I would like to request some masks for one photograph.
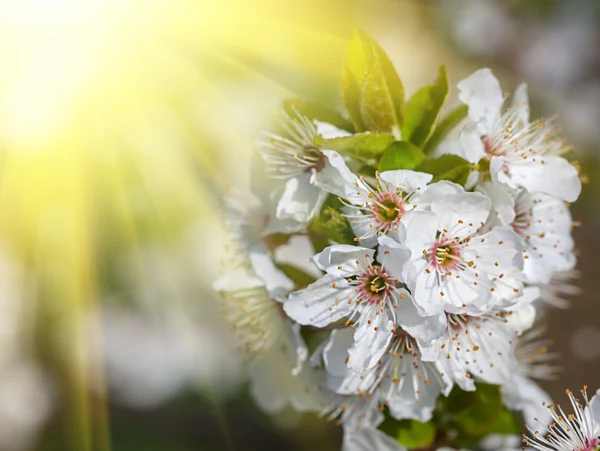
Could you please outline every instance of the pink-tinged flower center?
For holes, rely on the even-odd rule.
[[[596,439],[598,438],[595,438],[591,439],[586,439],[585,442],[584,447],[580,449],[573,451],[596,451],[598,446],[600,445],[600,440]]]
[[[446,317],[449,329],[456,333],[460,332],[468,326],[469,320],[469,316],[464,314],[454,314],[446,313]]]
[[[371,199],[370,214],[376,224],[377,229],[384,232],[390,231],[398,226],[405,211],[403,199],[401,195],[393,192],[382,192],[373,194]]]
[[[462,247],[459,243],[445,239],[436,241],[428,254],[428,260],[433,269],[445,272],[451,272],[457,269],[464,269],[465,264],[471,265],[471,263],[465,263],[461,256]]]
[[[484,146],[484,150],[489,159],[494,156],[503,156],[506,152],[501,150],[494,142],[494,141],[491,137],[486,135],[481,138],[482,142]]]
[[[396,286],[396,279],[391,277],[385,272],[383,267],[379,266],[368,267],[366,271],[359,275],[354,283],[360,298],[370,304],[378,304],[387,300]]]
[[[294,158],[300,158],[303,162],[304,172],[308,173],[314,170],[319,173],[324,167],[326,162],[326,158],[324,154],[317,148],[311,145],[312,144],[307,144],[304,148],[304,150],[301,156]]]
[[[514,221],[511,225],[513,230],[522,237],[529,239],[529,229],[531,226],[531,221],[532,213],[531,208],[527,202],[524,202],[522,197],[518,197],[516,202],[515,209],[515,217]]]

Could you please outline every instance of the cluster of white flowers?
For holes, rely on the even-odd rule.
[[[224,300],[224,310],[248,350],[252,391],[261,407],[275,413],[289,403],[298,410],[317,410],[343,424],[345,450],[402,449],[378,429],[386,410],[393,419],[431,420],[439,395],[447,396],[455,385],[467,391],[475,390],[477,381],[501,385],[506,407],[521,411],[531,425],[548,397],[531,379],[547,378],[554,372],[544,356],[534,328],[533,340],[521,335],[532,326],[537,312],[533,304],[554,280],[574,269],[575,259],[568,202],[576,200],[582,187],[577,169],[562,156],[570,148],[557,136],[553,121],[530,120],[526,88],[522,84],[509,102],[489,69],[481,69],[458,84],[459,99],[468,106],[469,124],[461,128],[456,147],[448,145],[473,165],[465,187],[447,180],[434,181],[432,174],[403,169],[385,171],[372,176],[358,175],[360,164],[344,153],[326,149],[327,139],[351,135],[328,124],[298,115],[284,115],[282,135],[266,134],[257,144],[268,189],[254,196],[230,195],[226,217],[229,247],[223,276],[214,283]],[[317,217],[329,195],[340,199],[340,216],[348,221],[354,236],[353,243],[330,243],[311,259],[322,276],[309,285],[300,285],[273,257],[280,236],[309,235],[309,223]],[[301,331],[329,333],[324,341],[309,352]],[[537,449],[555,449],[537,437]]]

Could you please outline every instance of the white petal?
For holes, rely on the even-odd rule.
[[[518,186],[506,173],[504,169],[505,159],[504,157],[493,156],[490,161],[490,174],[493,182],[498,184],[508,191],[511,192],[516,192]]]
[[[529,103],[527,91],[527,83],[521,83],[515,91],[513,95],[512,106],[514,121],[515,125],[520,128],[526,126],[529,122]]]
[[[360,204],[364,202],[364,197],[368,192],[368,190],[363,182],[348,168],[344,159],[338,152],[327,150],[321,151],[327,159],[322,170],[314,174],[312,180],[315,185],[326,192],[339,196],[348,200],[354,204]]]
[[[482,124],[482,130],[488,133],[492,130],[494,126],[500,117],[501,109],[504,99],[500,84],[490,69],[485,68],[477,71],[470,76],[458,83],[459,95],[460,101],[468,105],[469,109],[469,115],[473,120]]]
[[[288,394],[288,388],[285,382],[292,376],[281,371],[279,362],[268,357],[264,356],[253,360],[249,365],[250,387],[250,391],[255,401],[262,410],[271,414],[278,412],[287,404]]]
[[[304,364],[308,357],[308,349],[300,333],[301,328],[299,324],[288,321],[288,326],[284,330],[286,335],[285,339],[287,340],[290,353],[293,359],[293,364],[296,365],[292,368],[291,373],[293,376],[297,376],[300,372]]]
[[[301,176],[288,179],[285,185],[285,189],[277,206],[277,217],[280,219],[293,219],[299,222],[307,222],[317,214],[326,196],[326,194],[319,188],[310,183],[311,174],[308,173]]]
[[[363,247],[374,248],[377,244],[377,235],[376,222],[371,218],[363,214],[363,213],[360,209],[352,207],[344,206],[341,211],[347,216],[359,217],[352,220],[349,219],[350,226],[355,236],[356,237],[360,238],[360,243]]]
[[[505,406],[512,410],[517,410],[522,412],[526,423],[532,427],[537,426],[539,421],[543,424],[547,424],[551,422],[552,418],[549,410],[547,406],[552,404],[551,397],[533,381],[515,373],[512,380],[501,387],[502,395],[502,399]]]
[[[326,273],[326,275],[309,286],[305,289],[291,293],[287,301],[284,302],[283,307],[288,316],[302,325],[312,325],[316,327],[323,327],[342,318],[349,316],[354,311],[355,305],[348,305],[348,299],[355,294],[355,289],[344,280]],[[332,286],[336,283],[336,287]]]
[[[405,265],[409,262],[411,254],[410,250],[404,245],[399,243],[388,236],[381,236],[378,238],[379,246],[377,260],[385,269],[387,273],[396,278],[401,278],[403,271]]]
[[[471,163],[476,164],[485,156],[485,147],[482,141],[479,131],[476,129],[475,124],[469,124],[462,129],[459,136],[459,141],[462,152],[461,156]]]
[[[329,139],[348,136],[351,136],[351,134],[345,130],[340,129],[331,124],[317,120],[313,120],[317,128],[317,133],[325,139]]]
[[[482,451],[522,451],[522,437],[518,435],[498,434],[494,433],[487,436],[478,444]],[[440,448],[436,451],[442,451]]]
[[[398,308],[393,310],[396,315],[396,321],[405,331],[418,340],[429,341],[438,339],[445,333],[447,324],[446,315],[442,312],[436,315],[426,316],[421,316],[415,306],[414,300],[408,291],[400,289],[399,291],[404,297],[398,300]]]
[[[276,267],[266,248],[262,244],[254,246],[250,249],[249,256],[252,266],[256,274],[263,282],[271,297],[276,298],[287,295],[294,287],[294,282],[290,279],[281,271]]]
[[[578,198],[581,191],[581,181],[575,167],[568,161],[561,157],[553,155],[545,155],[539,158],[544,161],[544,165],[539,161],[526,164],[515,164],[510,166],[510,177],[513,183],[526,189],[530,192],[535,193],[540,192],[552,195],[567,202],[574,202]]]
[[[437,215],[433,212],[427,211],[410,211],[405,214],[402,219],[403,226],[406,230],[405,243],[411,252],[412,258],[418,258],[424,249],[429,249],[435,241],[438,229],[439,219]]]
[[[320,269],[338,277],[346,277],[358,274],[371,265],[374,259],[374,250],[367,248],[357,246],[345,245],[334,245],[324,249],[323,251],[313,257],[314,262]]]
[[[380,173],[380,179],[387,183],[393,187],[401,187],[404,192],[409,192],[424,188],[431,180],[434,177],[430,174],[408,170],[395,170],[391,171],[387,171]]]
[[[300,231],[305,227],[305,223],[302,223],[290,218],[286,219],[280,219],[273,215],[270,215],[268,218],[266,227],[263,231],[263,235],[267,236],[268,235],[277,233],[292,234],[296,233]]]
[[[428,185],[423,192],[419,194],[415,201],[420,208],[429,208],[432,203],[441,197],[447,195],[464,193],[463,187],[455,183],[448,181],[441,181]]]
[[[496,225],[497,222],[504,226],[509,226],[515,221],[515,205],[514,198],[505,190],[500,185],[488,181],[478,186],[477,189],[489,197],[492,203],[492,207],[488,223]],[[499,221],[491,221],[495,218]]]
[[[528,286],[523,288],[519,297],[518,297],[516,302],[505,308],[505,310],[511,311],[520,314],[532,314],[528,309],[529,307],[533,308],[531,304],[540,297],[541,293],[539,287],[533,286]],[[533,319],[532,317],[531,322],[528,327],[522,326],[519,327],[519,330],[524,330],[532,326]],[[535,316],[535,308],[533,314]]]
[[[490,199],[480,193],[466,193],[445,196],[436,201],[431,204],[431,210],[438,215],[440,228],[451,230],[456,229],[451,233],[455,237],[465,237],[473,234],[487,220],[491,207],[491,203]]]
[[[213,289],[216,291],[232,292],[240,289],[253,288],[264,286],[264,282],[259,278],[258,278],[254,272],[248,268],[237,268],[233,270],[227,271],[213,282]]]
[[[392,337],[393,323],[385,312],[382,313],[378,305],[366,307],[361,315],[359,326],[355,329],[354,340],[355,344],[349,351],[349,367],[357,373],[361,373],[375,366],[386,350],[389,343]]]
[[[323,350],[323,360],[328,374],[335,376],[345,376],[348,371],[346,360],[348,357],[348,351],[354,342],[354,332],[349,328],[337,329],[332,331],[327,341]]]
[[[401,447],[395,440],[381,431],[376,429],[361,429],[360,431],[348,433],[345,437],[342,447],[342,451],[405,451],[405,448]]]
[[[590,402],[589,406],[591,410],[591,413],[597,428],[600,427],[600,389],[597,390],[597,391],[591,399]]]

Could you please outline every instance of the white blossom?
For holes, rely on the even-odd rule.
[[[230,197],[226,217],[226,226],[228,230],[228,256],[224,261],[226,270],[213,284],[215,290],[221,294],[225,318],[232,325],[251,358],[249,369],[251,380],[251,391],[259,405],[267,412],[277,412],[289,402],[298,410],[314,409],[318,407],[316,398],[312,392],[306,390],[307,378],[305,369],[308,351],[300,333],[300,327],[285,316],[281,303],[294,286],[293,282],[275,266],[268,249],[262,240],[259,220],[257,229],[256,218],[262,216],[260,205],[248,198],[243,206]]]
[[[279,181],[279,186],[273,189],[270,195],[275,198],[275,216],[282,221],[294,221],[304,227],[317,214],[329,192],[342,195],[341,187],[346,186],[349,180],[353,180],[354,176],[347,167],[341,155],[334,151],[321,148],[319,126],[328,137],[348,135],[339,129],[335,134],[331,125],[322,123],[317,124],[298,114],[294,119],[284,114],[281,124],[287,135],[282,136],[269,132],[263,132],[263,136],[257,143],[259,151],[266,165],[267,177]]]
[[[520,274],[523,268],[523,248],[519,236],[513,231],[504,227],[496,227],[484,234],[484,226],[490,210],[490,200],[481,193],[467,193],[455,184],[456,193],[436,195],[430,206],[430,211],[413,211],[406,214],[404,220],[406,245],[411,251],[410,262],[403,266],[401,276],[405,279],[421,314],[433,314],[441,311],[476,314],[515,304],[523,293],[523,284]],[[436,183],[426,190],[423,197],[427,198],[429,190],[440,191]]]
[[[533,194],[524,190],[508,193],[489,181],[481,186],[480,190],[489,196],[493,203],[493,210],[489,224],[490,229],[497,225],[501,225],[511,228],[521,237],[524,248],[524,274],[527,282],[538,284],[547,284],[556,272],[573,270],[576,262],[574,254],[574,243],[571,232],[573,223],[567,204],[559,199],[542,193]]]
[[[332,332],[330,339],[323,351],[328,388],[341,395],[353,395],[367,399],[377,408],[387,405],[391,416],[397,419],[413,419],[423,422],[430,420],[438,397],[442,393],[447,397],[452,387],[452,381],[442,371],[441,366],[434,362],[423,362],[414,338],[400,328],[391,332],[391,338],[386,349],[374,366],[357,374],[348,367],[353,357],[348,348],[352,345],[352,336],[347,329]]]
[[[398,444],[394,439],[383,432],[376,429],[370,429],[366,428],[345,436],[342,451],[406,451],[406,449]]]
[[[559,405],[547,405],[553,421],[549,424],[538,422],[537,426],[528,426],[527,428],[531,436],[523,436],[523,443],[532,449],[540,451],[595,451],[600,444],[600,404],[598,392],[589,401],[586,386],[580,392],[584,402],[577,399],[571,390],[566,391],[570,401],[573,412],[567,415]]]
[[[349,245],[335,245],[327,248],[313,258],[314,263],[325,272],[324,276],[303,290],[292,293],[284,304],[284,310],[293,319],[303,325],[323,327],[345,318],[345,325],[355,329],[354,337],[355,343],[350,352],[352,357],[352,366],[357,372],[372,367],[384,352],[391,338],[392,331],[399,325],[413,336],[426,340],[436,338],[444,330],[443,315],[421,316],[417,311],[412,297],[408,291],[402,287],[399,279],[390,275],[386,263],[393,256],[393,264],[399,269],[408,258],[408,251],[389,237],[383,236],[378,238],[381,243],[377,265],[374,258],[375,250]]]
[[[575,296],[581,294],[581,288],[576,285],[577,280],[579,277],[579,272],[576,270],[558,272],[553,275],[548,284],[539,285],[540,292],[539,305],[546,305],[566,309],[569,305],[569,301],[564,298]]]
[[[518,334],[530,327],[534,316],[534,309],[530,306],[520,310],[518,315],[500,311],[476,316],[471,316],[463,314],[447,314],[447,326],[444,335],[440,338],[429,343],[418,340],[423,361],[438,362],[448,376],[464,390],[475,390],[474,378],[493,384],[504,384],[511,378],[511,372],[515,365],[513,349],[514,342]]]
[[[576,168],[561,156],[571,149],[557,135],[557,128],[552,120],[539,119],[530,123],[526,85],[522,84],[516,90],[511,106],[503,113],[502,108],[505,101],[498,81],[489,69],[482,69],[458,83],[459,99],[469,107],[469,116],[475,123],[463,129],[460,138],[464,155],[469,161],[479,164],[485,171],[489,166],[489,173],[493,181],[508,189],[523,188],[532,193],[545,193],[569,202],[576,200],[581,190],[581,182]]]
[[[551,418],[547,409],[541,410],[542,405],[551,404],[551,398],[544,390],[539,387],[536,381],[541,380],[553,380],[559,368],[553,364],[557,357],[554,353],[549,352],[550,340],[543,338],[544,329],[538,326],[525,332],[516,339],[515,350],[515,363],[510,381],[501,387],[503,403],[510,409],[521,411],[527,423],[533,423],[536,417],[540,418],[542,422],[549,422]]]
[[[356,177],[354,181],[346,186],[344,197],[346,201],[343,209],[344,215],[348,220],[356,237],[355,241],[366,247],[372,247],[377,245],[377,236],[387,235],[399,241],[401,220],[405,213],[417,207],[418,203],[418,193],[432,180],[432,175],[408,170],[395,170],[393,171],[386,171],[376,175],[376,187],[372,187],[361,178]]]

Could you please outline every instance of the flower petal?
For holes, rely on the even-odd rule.
[[[342,447],[342,451],[405,451],[405,448],[401,447],[394,439],[378,429],[365,428],[358,431],[354,431],[346,435]]]
[[[411,256],[411,252],[406,246],[387,236],[381,236],[378,238],[379,246],[377,260],[385,269],[387,273],[396,278],[402,278],[403,268],[409,261]]]
[[[431,180],[434,177],[430,174],[408,170],[392,170],[380,173],[380,179],[395,188],[401,187],[403,192],[409,192],[424,188]]]
[[[412,297],[408,291],[403,289],[398,289],[397,301],[398,308],[394,309],[396,316],[396,322],[407,332],[416,339],[424,341],[430,341],[440,338],[445,332],[447,325],[446,315],[442,312],[429,316],[423,316],[419,314]]]
[[[333,125],[328,123],[316,120],[313,121],[317,128],[317,132],[322,138],[327,139],[338,138],[340,137],[351,136],[351,134],[345,130],[340,129]]]
[[[485,156],[485,147],[482,141],[480,133],[475,124],[469,124],[460,131],[459,138],[460,147],[462,150],[460,156],[464,158],[471,163],[476,164]]]
[[[361,373],[377,365],[380,358],[384,353],[392,337],[393,323],[385,312],[381,311],[379,306],[373,305],[365,308],[362,313],[359,324],[355,331],[354,338],[354,346],[349,349],[349,360],[348,364],[351,369],[357,373]]]
[[[338,152],[329,150],[323,150],[322,152],[326,158],[325,163],[321,171],[314,173],[312,180],[314,185],[327,192],[346,199],[354,204],[362,204],[369,191],[364,182],[357,177],[348,167],[344,159]]]
[[[252,266],[256,274],[263,282],[271,297],[276,298],[287,295],[294,287],[294,282],[290,279],[281,271],[276,267],[265,246],[261,243],[250,248],[249,256]]]
[[[435,212],[439,219],[439,230],[444,229],[451,230],[452,236],[462,238],[473,234],[484,224],[488,217],[491,207],[491,202],[489,198],[478,192],[465,192],[463,193],[444,196],[431,204],[431,211]]]
[[[600,428],[600,389],[597,390],[597,391],[591,399],[589,405],[594,422],[596,426],[596,430]]]
[[[513,94],[512,107],[512,114],[514,118],[514,122],[517,127],[521,128],[526,126],[529,122],[530,109],[527,91],[527,83],[521,83],[517,88]]]
[[[313,262],[321,269],[329,274],[339,277],[346,277],[358,274],[371,265],[374,259],[375,250],[358,246],[346,245],[334,245],[326,248],[321,252],[317,254],[313,257]]]
[[[492,208],[487,222],[496,225],[497,222],[504,226],[511,226],[515,219],[515,202],[513,196],[512,196],[498,184],[488,181],[478,186],[477,189],[478,190],[490,198],[492,204]],[[494,221],[496,217],[498,221]]]
[[[346,375],[348,371],[346,360],[348,357],[348,351],[354,343],[354,332],[350,327],[342,329],[336,329],[332,331],[323,349],[323,360],[327,373],[333,376],[338,376],[342,377]]]
[[[316,215],[325,199],[326,195],[321,189],[311,184],[310,179],[312,174],[308,173],[301,176],[291,178],[286,181],[285,187],[282,195],[277,205],[277,209],[276,214],[278,219],[293,219],[299,222],[306,223]]]
[[[498,81],[489,68],[485,68],[477,71],[465,79],[459,82],[457,86],[459,90],[459,97],[460,101],[468,105],[470,118],[479,123],[484,134],[489,134],[500,117],[501,109],[504,100],[504,96]]]
[[[355,310],[355,304],[348,304],[348,299],[355,294],[354,288],[348,284],[345,279],[334,276],[330,274],[327,274],[304,289],[290,294],[287,300],[283,303],[283,307],[288,316],[302,325],[311,325],[317,327],[324,327],[331,323],[348,316]]]
[[[526,164],[515,164],[510,166],[510,177],[513,184],[520,186],[532,193],[537,193],[539,192],[549,194],[567,202],[574,202],[579,197],[581,190],[581,182],[577,170],[570,162],[563,158],[555,155],[544,155],[539,161]]]

